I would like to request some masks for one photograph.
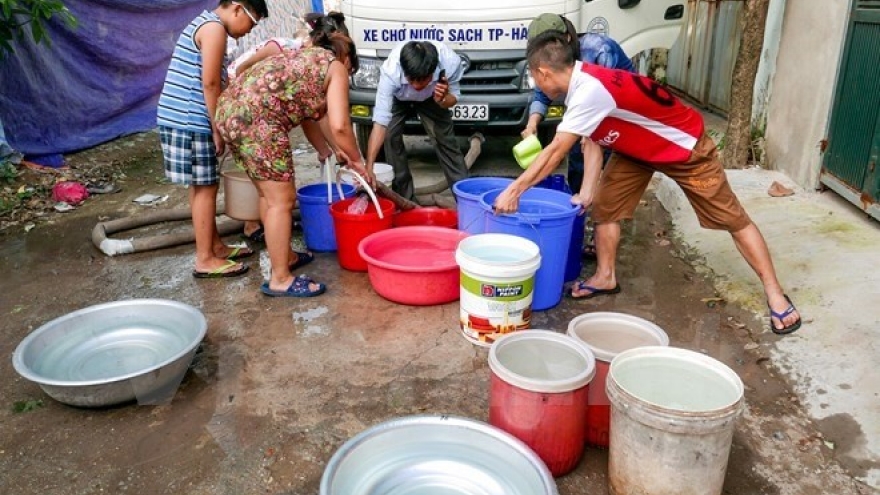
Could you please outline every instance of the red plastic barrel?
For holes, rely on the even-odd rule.
[[[620,353],[633,348],[647,346],[668,346],[669,342],[667,334],[659,327],[653,323],[638,317],[622,313],[608,312],[594,312],[581,315],[571,320],[568,327],[567,334],[585,344],[593,353],[596,358],[596,372],[588,398],[586,413],[588,426],[585,443],[599,447],[608,447],[610,435],[611,407],[606,391],[606,380],[612,360]]]
[[[585,411],[591,381],[595,373],[595,359],[591,351],[579,341],[563,334],[547,330],[522,330],[502,337],[490,347],[489,362],[491,373],[489,423],[517,437],[529,446],[545,463],[554,476],[562,476],[576,467],[583,453],[587,425]]]
[[[393,202],[384,198],[377,198],[384,218],[380,218],[375,205],[370,202],[365,212],[359,214],[346,212],[349,206],[357,198],[349,198],[332,203],[330,210],[333,221],[337,244],[337,256],[341,267],[348,270],[366,272],[368,267],[367,262],[363,259],[358,250],[359,243],[369,235],[392,227],[392,217],[395,207]]]

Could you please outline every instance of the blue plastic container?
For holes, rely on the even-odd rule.
[[[480,204],[486,215],[487,233],[505,233],[529,239],[539,245],[542,262],[535,276],[535,285],[532,309],[537,311],[546,310],[554,307],[561,302],[568,255],[571,248],[572,228],[580,208],[571,203],[569,194],[548,189],[538,188],[531,188],[520,197],[518,210],[516,214],[494,215],[490,208],[503,189],[490,190],[481,196]]]
[[[474,177],[461,180],[455,183],[452,188],[457,201],[458,223],[458,230],[473,234],[486,233],[486,211],[480,205],[480,198],[485,192],[496,189],[505,189],[514,179],[497,177]]]
[[[538,187],[550,189],[571,194],[571,190],[566,182],[566,177],[562,174],[552,174],[547,177],[534,186]]]
[[[576,280],[580,275],[583,266],[582,259],[582,252],[585,233],[584,229],[587,214],[576,216],[574,223],[565,271],[564,281],[568,282]],[[535,186],[571,194],[571,190],[566,182],[565,176],[561,174],[553,174],[544,179]]]
[[[331,216],[326,183],[319,183],[299,188],[297,192],[305,243],[310,250],[318,252],[331,252],[337,250],[336,239],[333,220]],[[355,193],[355,186],[347,184],[341,184],[342,190],[345,198],[353,197]],[[340,200],[339,194],[335,184],[331,188],[333,202]]]

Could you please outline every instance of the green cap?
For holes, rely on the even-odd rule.
[[[540,34],[549,30],[556,31],[562,33],[567,33],[566,25],[560,14],[544,13],[535,18],[530,24],[528,28],[528,39],[532,40]]]

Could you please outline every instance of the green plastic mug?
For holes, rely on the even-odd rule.
[[[524,169],[528,168],[542,150],[542,146],[536,135],[534,134],[524,139],[513,147],[513,153],[516,160],[520,167]]]

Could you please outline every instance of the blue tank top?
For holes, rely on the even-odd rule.
[[[207,22],[220,22],[218,15],[206,10],[193,20],[182,32],[174,49],[162,92],[158,102],[157,125],[195,132],[208,133],[212,132],[202,86],[202,58],[201,53],[195,42],[194,37],[198,29]],[[222,81],[226,81],[226,69],[223,63]]]

